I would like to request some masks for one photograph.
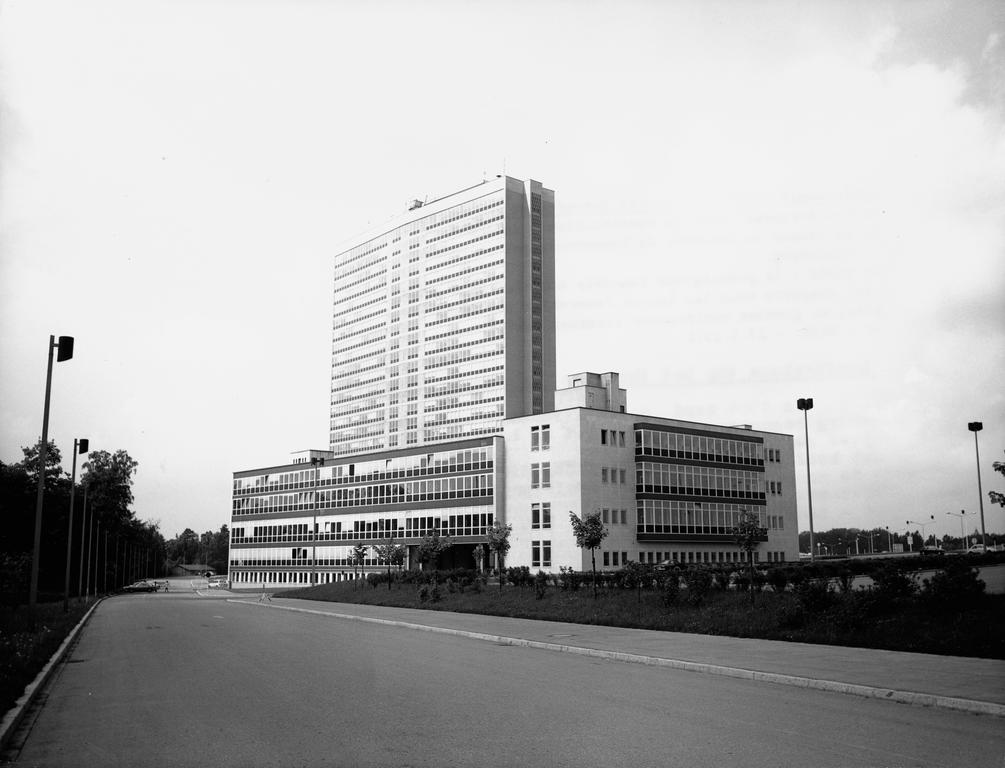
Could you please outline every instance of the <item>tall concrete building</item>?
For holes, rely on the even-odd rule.
[[[618,373],[577,373],[556,392],[555,343],[554,194],[537,182],[500,177],[431,202],[414,201],[403,215],[369,232],[335,258],[329,450],[299,451],[287,463],[234,472],[229,569],[234,587],[292,586],[357,578],[356,547],[366,548],[362,572],[384,569],[377,547],[390,542],[405,546],[405,568],[419,567],[420,542],[432,533],[450,537],[454,545],[437,563],[443,568],[487,566],[484,549],[494,522],[512,526],[508,564],[555,572],[562,567],[589,570],[592,556],[577,547],[568,516],[598,512],[609,533],[598,553],[598,568],[617,570],[630,562],[729,563],[742,557],[731,532],[743,513],[756,513],[762,528],[756,559],[769,563],[795,559],[798,547],[793,436],[632,413]]]
[[[555,372],[554,193],[537,182],[500,177],[430,202],[414,201],[403,215],[361,236],[356,245],[335,255],[330,430],[330,450],[336,456],[370,453],[501,433],[503,419],[546,412],[553,408]]]

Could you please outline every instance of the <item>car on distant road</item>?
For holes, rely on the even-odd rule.
[[[976,544],[971,546],[967,550],[967,552],[973,554],[984,554],[987,550],[983,544]]]
[[[157,584],[153,582],[145,580],[140,580],[130,585],[124,586],[121,591],[130,593],[135,592],[156,592],[158,588]]]
[[[922,554],[935,555],[941,555],[945,554],[944,550],[941,547],[928,545],[922,548]]]
[[[226,576],[215,576],[210,578],[209,578],[207,586],[209,588],[228,588],[228,580]]]

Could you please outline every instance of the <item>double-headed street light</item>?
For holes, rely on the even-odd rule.
[[[804,412],[804,421],[806,452],[808,505],[809,511],[810,551],[810,555],[811,563],[814,559],[814,535],[810,473],[809,443],[808,440],[808,420],[807,411],[813,408],[813,398],[799,398],[797,401],[797,408]]]
[[[966,551],[968,544],[967,538],[965,534],[964,519],[966,514],[965,510],[961,510],[960,513],[947,512],[946,515],[956,517],[960,519],[961,529],[961,546]]]
[[[87,453],[89,448],[89,439],[75,439],[72,464],[71,491],[68,525],[65,578],[63,608],[64,612],[68,612],[68,604],[72,539],[75,490],[76,464],[77,455]]]
[[[50,335],[44,404],[42,433],[39,451],[39,464],[33,551],[29,596],[29,611],[33,613],[37,598],[41,533],[45,484],[51,385],[53,361],[53,351],[58,349],[57,362],[69,360],[73,357],[74,338],[69,336],[60,336],[57,343],[55,336]]]
[[[983,494],[981,484],[979,449],[977,433],[983,429],[983,422],[972,422],[968,424],[968,430],[974,432],[977,467],[978,490],[979,494],[982,542],[986,552],[987,549],[987,538],[985,526],[983,503]]]
[[[922,550],[926,544],[927,539],[925,534],[925,530],[926,526],[933,524],[935,519],[934,515],[930,515],[930,520],[924,523],[920,522],[912,521],[908,520],[906,521],[908,525],[916,525],[921,527],[922,531]],[[908,531],[909,539],[910,537],[910,532]]]

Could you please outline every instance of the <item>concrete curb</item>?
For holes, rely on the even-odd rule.
[[[501,644],[562,652],[623,662],[665,667],[686,671],[738,678],[885,700],[914,705],[1001,717],[1005,717],[1005,704],[885,688],[704,663],[530,640],[413,623],[395,620],[376,618],[238,599],[232,599],[231,602],[356,621],[457,636]]]
[[[0,723],[0,751],[5,750],[11,738],[21,723],[30,706],[39,692],[48,681],[56,668],[61,662],[78,635],[97,607],[106,598],[100,597],[91,607],[74,628],[70,632],[57,650],[32,682],[25,689],[24,693],[18,699],[13,708],[6,713]]]

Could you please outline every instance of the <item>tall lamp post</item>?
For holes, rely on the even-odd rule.
[[[981,485],[981,477],[980,468],[979,449],[977,433],[983,429],[983,424],[980,422],[972,422],[968,424],[968,430],[974,432],[977,467],[977,473],[980,509],[982,544],[987,551],[987,538],[985,524],[983,502],[983,493]]]
[[[815,537],[813,523],[812,501],[810,471],[810,466],[808,434],[808,410],[813,408],[813,398],[799,398],[797,401],[797,408],[804,412],[804,421],[806,452],[808,505],[809,511],[810,549],[810,555],[811,563],[814,559],[814,541]]]
[[[53,362],[53,351],[58,349],[57,362],[73,359],[74,338],[69,336],[60,336],[57,343],[55,336],[50,335],[44,404],[42,433],[39,451],[39,463],[32,564],[29,595],[29,611],[33,613],[37,600],[40,548],[46,469],[51,385]]]
[[[71,493],[68,526],[66,558],[64,593],[63,607],[64,613],[68,611],[68,604],[71,560],[71,550],[73,527],[74,499],[75,495],[76,460],[77,454],[84,454],[88,452],[89,440],[85,439],[75,439],[72,465],[71,486]]]
[[[961,529],[961,547],[963,550],[967,550],[967,538],[965,534],[965,528],[964,519],[966,514],[965,510],[961,510],[960,513],[947,512],[946,515],[956,517],[960,519]]]
[[[922,523],[923,522],[912,521],[908,520],[906,521],[908,525],[916,525],[921,527],[922,531],[922,550],[926,544],[927,538],[925,532],[926,526],[933,524],[934,520],[934,515],[930,515],[930,521]],[[910,532],[908,532],[909,536],[910,538]]]

